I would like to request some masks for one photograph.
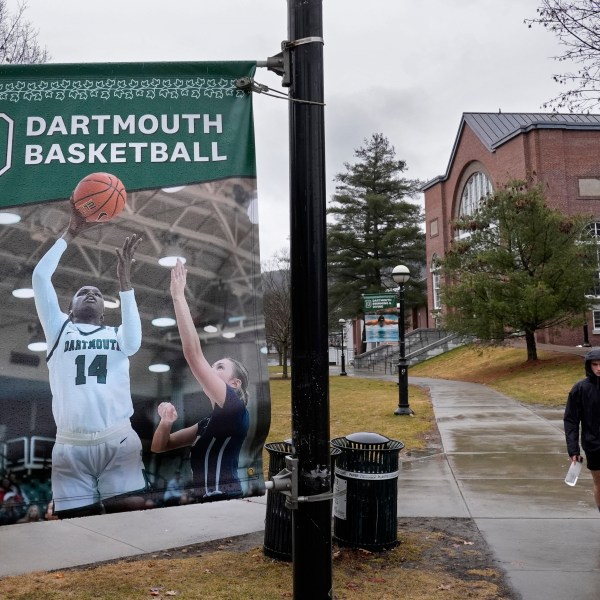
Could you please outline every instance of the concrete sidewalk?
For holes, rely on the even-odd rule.
[[[591,479],[585,469],[575,488],[567,487],[563,481],[569,464],[562,429],[562,410],[533,410],[484,386],[460,382],[410,377],[410,383],[427,387],[430,391],[443,447],[435,451],[402,458],[399,480],[398,517],[466,517],[474,520],[515,588],[525,600],[596,600],[600,580],[600,516],[593,502]],[[0,576],[81,565],[264,530],[266,499],[258,498],[77,519],[0,527]]]
[[[474,520],[516,590],[522,594],[523,600],[590,600],[598,598],[600,579],[600,517],[593,499],[591,477],[585,468],[575,488],[563,483],[569,464],[562,426],[562,410],[530,409],[511,399],[482,385],[442,380],[412,378],[411,383],[429,387],[444,451],[443,456],[422,461],[422,468],[414,469],[419,463],[407,464],[401,475],[401,496],[408,502],[399,507],[399,514],[442,516],[447,511],[450,516],[468,516]],[[440,475],[441,490],[431,478],[433,471],[428,462],[433,462]]]

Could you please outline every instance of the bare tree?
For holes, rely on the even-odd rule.
[[[278,354],[279,363],[283,368],[283,378],[287,380],[288,374],[287,366],[291,344],[291,281],[290,260],[288,252],[283,249],[270,260],[263,263],[262,283],[263,287],[266,339],[269,346],[274,347]]]
[[[528,26],[539,25],[551,31],[558,39],[565,51],[562,55],[554,57],[558,62],[569,62],[575,66],[575,70],[554,75],[554,81],[569,87],[556,97],[545,103],[542,107],[573,112],[587,112],[600,104],[600,0],[540,0],[536,18],[524,20]]]
[[[25,17],[27,6],[26,2],[19,3],[15,12],[11,13],[8,8],[6,0],[0,0],[0,64],[34,64],[45,63],[50,57],[46,48],[42,48],[38,42],[38,32]]]

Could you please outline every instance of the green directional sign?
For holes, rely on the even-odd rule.
[[[395,294],[391,293],[382,293],[380,294],[363,294],[363,306],[365,312],[381,310],[392,308],[395,308],[397,303],[397,298]]]

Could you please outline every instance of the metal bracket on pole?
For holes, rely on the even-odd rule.
[[[337,496],[342,495],[346,491],[335,493],[329,492],[307,496],[298,496],[298,459],[291,456],[285,456],[286,467],[273,476],[271,480],[265,482],[265,489],[283,493],[286,497],[285,506],[289,509],[297,509],[300,502],[314,502],[330,500]]]
[[[298,459],[291,456],[285,456],[286,467],[273,476],[271,480],[265,482],[265,488],[271,490],[282,493],[286,496],[285,506],[289,509],[298,509]]]
[[[286,40],[281,43],[282,51],[276,55],[270,57],[265,61],[257,61],[256,63],[257,67],[267,68],[282,77],[282,87],[291,87],[290,59],[289,44]]]
[[[290,50],[301,45],[312,43],[318,43],[325,44],[322,37],[311,36],[293,41],[283,41],[281,44],[282,51],[276,55],[270,57],[265,61],[256,61],[257,67],[266,68],[274,72],[282,77],[282,87],[291,87],[290,56]]]

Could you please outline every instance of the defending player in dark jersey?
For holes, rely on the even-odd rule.
[[[194,493],[197,500],[204,501],[242,496],[242,489],[237,472],[240,449],[248,430],[249,418],[246,406],[247,400],[248,373],[244,365],[231,358],[224,358],[211,365],[204,356],[185,296],[186,270],[179,260],[171,273],[171,291],[184,355],[192,372],[211,402],[212,415],[201,422],[175,432],[170,432],[177,417],[175,407],[166,401],[159,405],[158,412],[161,419],[153,437],[151,449],[156,453],[192,445],[191,459]]]
[[[104,326],[104,303],[102,294],[96,286],[84,286],[75,293],[67,314],[61,310],[52,281],[52,277],[69,242],[83,230],[96,224],[88,223],[73,209],[68,228],[38,263],[32,277],[36,309],[48,344],[47,364],[52,395],[52,409],[57,428],[56,442],[52,454],[52,491],[56,514],[61,518],[144,508],[144,498],[129,495],[146,487],[141,454],[141,443],[130,422],[133,411],[129,375],[129,357],[139,349],[141,342],[141,323],[130,278],[131,265],[135,251],[141,240],[134,235],[126,239],[121,250],[117,249],[117,274],[120,285],[122,324],[118,327]]]

